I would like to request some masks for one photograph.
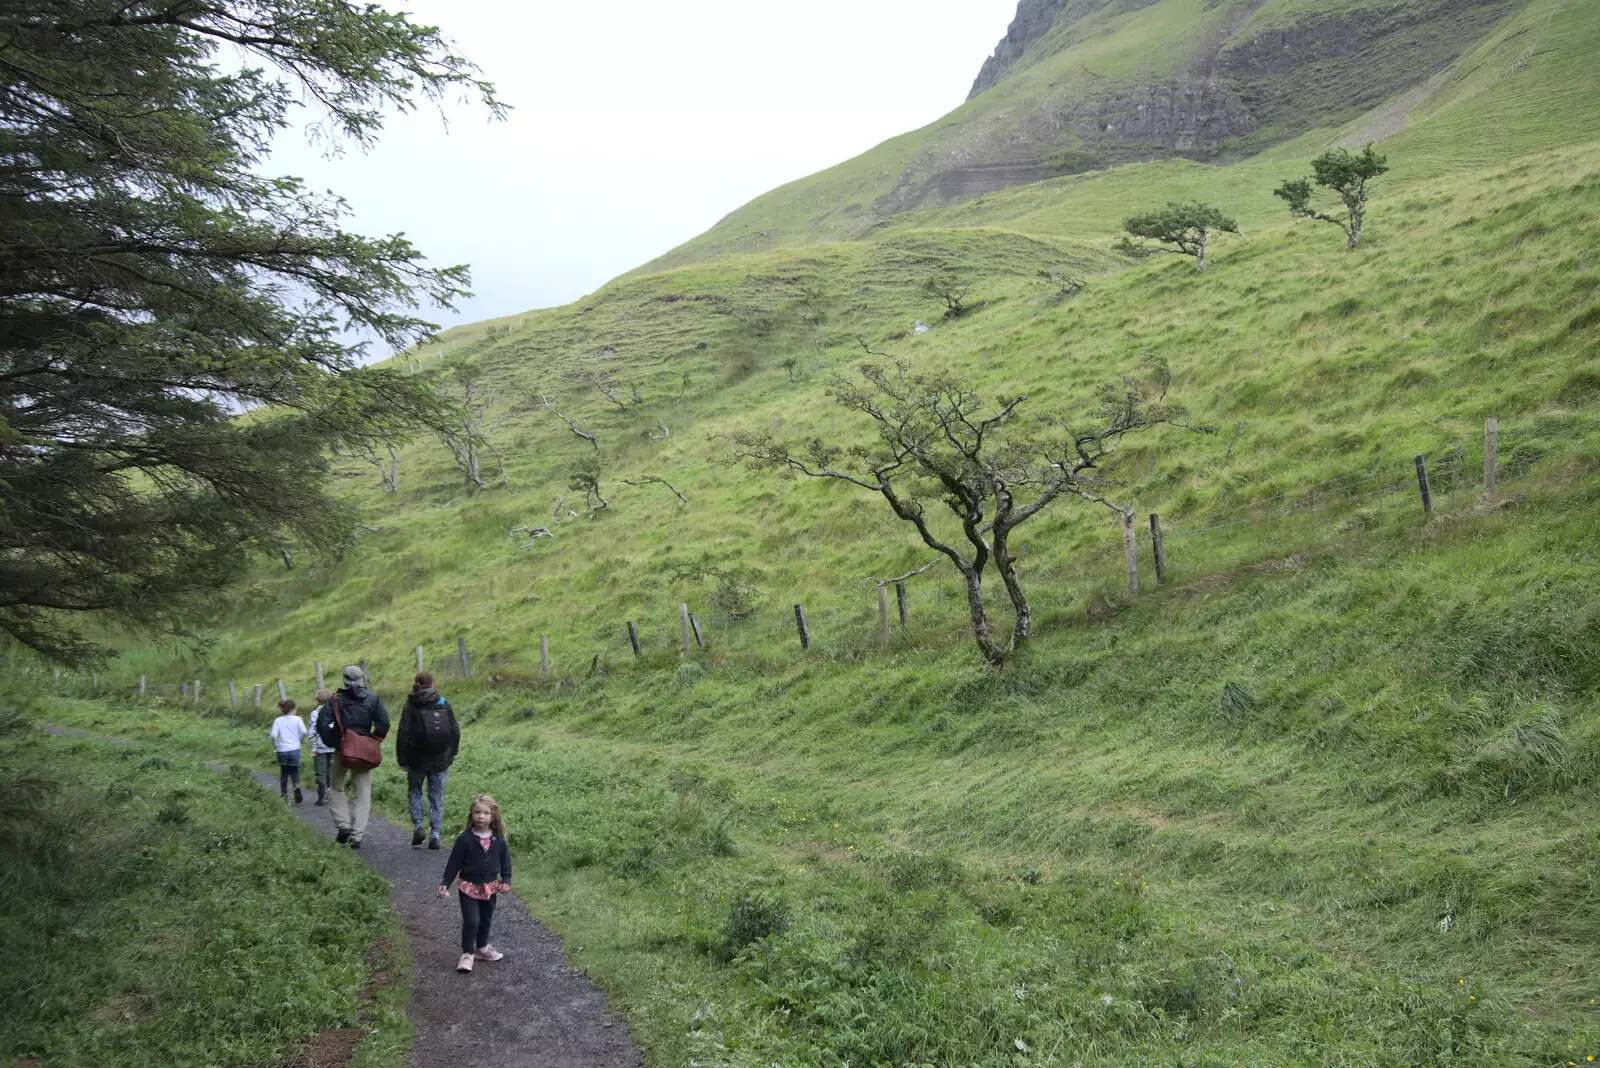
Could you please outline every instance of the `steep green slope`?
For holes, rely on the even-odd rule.
[[[1083,238],[1114,231],[1130,205],[1169,196],[1214,199],[1253,223],[1271,217],[1280,206],[1269,197],[1287,160],[1301,159],[1334,144],[1383,141],[1416,179],[1480,168],[1506,158],[1600,138],[1600,81],[1587,58],[1600,41],[1600,14],[1593,5],[1547,0],[1470,8],[1491,22],[1466,19],[1448,3],[1419,23],[1407,17],[1434,10],[1429,5],[1299,2],[1262,4],[1229,38],[1236,50],[1292,48],[1300,41],[1341,42],[1339,14],[1390,28],[1396,35],[1382,54],[1408,76],[1394,81],[1363,64],[1360,51],[1272,74],[1295,118],[1256,127],[1230,144],[1222,158],[1235,161],[1261,149],[1260,160],[1222,168],[1172,161],[1105,167],[1132,159],[1172,156],[1209,160],[1213,154],[1146,145],[1084,148],[1078,135],[1031,134],[1026,116],[1035,105],[1060,118],[1059,103],[1028,102],[1035,91],[1085,92],[1060,78],[1093,68],[1095,84],[1165,67],[1164,47],[1207,37],[1212,21],[1238,18],[1234,6],[1163,0],[1117,17],[1115,29],[1075,44],[1075,39],[930,126],[887,142],[854,160],[772,191],[729,215],[710,230],[634,272],[640,274],[713,257],[839,240],[890,228],[997,224],[1026,232]],[[948,180],[940,193],[940,176],[998,161],[995,182]],[[1453,27],[1445,37],[1461,48],[1434,56],[1421,46],[1435,25]],[[1113,4],[1096,12],[1099,19],[1121,8]],[[1090,172],[1051,180],[1050,174]],[[1206,114],[1197,104],[1183,114]]]
[[[1028,392],[1032,409],[1080,413],[1097,384],[1168,361],[1175,396],[1225,432],[1208,438],[1169,432],[1127,452],[1125,497],[1179,531],[1207,526],[1207,517],[1282,495],[1311,493],[1311,484],[1477,434],[1487,414],[1519,426],[1556,404],[1584,405],[1591,390],[1596,224],[1595,149],[1532,157],[1504,170],[1421,186],[1379,204],[1368,245],[1347,256],[1331,228],[1280,224],[1219,245],[1215,269],[1201,277],[1177,260],[1095,275],[1082,296],[1056,304],[1037,270],[1094,271],[1111,261],[1079,246],[982,229],[932,231],[688,268],[613,284],[593,297],[464,346],[486,364],[509,421],[495,432],[507,458],[511,487],[468,496],[441,447],[422,441],[403,451],[398,495],[361,491],[368,515],[360,550],[335,568],[265,571],[225,607],[226,629],[211,669],[304,675],[309,659],[369,658],[391,676],[403,670],[414,643],[442,650],[464,633],[476,649],[528,666],[543,632],[562,671],[617,651],[625,619],[674,628],[679,601],[713,618],[718,569],[750,568],[767,610],[742,624],[716,618],[719,642],[780,634],[796,601],[865,641],[874,607],[862,579],[900,573],[928,559],[910,531],[867,495],[813,483],[787,484],[718,463],[729,449],[716,435],[740,426],[771,427],[793,439],[861,440],[867,428],[825,398],[826,376],[863,358],[859,340],[922,364],[969,372],[986,392]],[[1031,582],[1068,602],[1116,569],[1082,570],[1120,544],[1103,511],[1065,506],[1021,532]],[[940,263],[967,274],[978,311],[946,324],[916,284]],[[611,507],[589,522],[567,478],[590,455],[603,462]],[[539,395],[600,438],[598,454],[541,406]],[[801,319],[806,290],[820,290],[827,315],[815,334]],[[662,476],[690,498],[686,507],[661,486],[625,487],[615,478]],[[508,530],[547,525],[555,535],[523,550]],[[625,411],[605,399],[587,377],[609,371]],[[359,463],[347,472],[363,488],[376,481]],[[934,571],[918,587],[931,590],[947,580]]]
[[[729,240],[749,215],[572,305],[462,328],[405,359],[422,369],[462,356],[484,370],[510,484],[469,495],[446,452],[423,440],[400,453],[399,492],[384,495],[359,461],[343,469],[366,529],[343,561],[291,557],[224,597],[188,647],[131,650],[99,685],[203,679],[202,711],[218,711],[227,679],[310,690],[313,666],[366,659],[386,696],[398,699],[420,643],[469,725],[449,803],[488,788],[507,806],[527,898],[623,1007],[655,1065],[1553,1065],[1600,1056],[1593,917],[1600,843],[1586,808],[1600,754],[1594,548],[1600,459],[1600,87],[1585,58],[1600,36],[1596,5],[1534,0],[1513,10],[1457,62],[1379,110],[1320,128],[1229,168],[1173,158],[1017,187],[890,219],[856,241],[819,241],[839,200],[822,185],[789,189],[765,238]],[[727,432],[763,428],[792,441],[863,442],[869,429],[828,397],[828,377],[871,357],[966,373],[986,396],[1028,394],[1027,411],[1081,415],[1098,384],[1126,376],[1185,404],[1210,436],[1170,430],[1126,443],[1116,497],[1163,518],[1168,581],[1129,593],[1120,532],[1103,508],[1065,504],[1020,530],[1016,546],[1036,610],[1036,640],[1002,673],[981,667],[948,568],[909,580],[909,627],[880,652],[872,580],[913,570],[931,554],[867,492],[729,468]],[[1379,129],[1396,170],[1380,183],[1363,247],[1347,254],[1332,227],[1290,221],[1270,190],[1323,144],[1362,142]],[[1108,252],[1116,221],[1137,208],[1196,195],[1238,214],[1247,234],[1220,240],[1205,276],[1175,258],[1132,264]],[[1037,41],[990,97],[1087,48],[1123,48],[1141,17],[1210,19],[1231,6],[1101,4],[1103,38]],[[119,730],[165,731],[201,752],[235,751],[249,739],[188,705],[153,719],[128,706]],[[950,320],[919,286],[935,273],[957,277],[970,311]],[[1499,495],[1482,498],[1484,419],[1500,419]],[[569,478],[594,460],[611,505],[589,517]],[[1263,4],[1262,39],[1325,3]],[[708,649],[679,655],[678,605],[697,611]],[[384,768],[374,796],[397,813],[402,780]],[[1427,461],[1434,512],[1421,514],[1413,458]],[[473,679],[448,678],[458,637],[473,656]],[[795,603],[808,610],[812,650],[795,641]],[[598,439],[591,448],[545,405]],[[554,666],[538,677],[541,634]]]

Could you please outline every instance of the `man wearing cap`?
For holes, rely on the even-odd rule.
[[[371,769],[357,770],[346,767],[338,751],[340,720],[344,729],[369,736],[381,743],[389,731],[389,716],[379,697],[365,686],[365,673],[360,666],[346,666],[343,671],[343,685],[323,707],[316,724],[318,735],[334,749],[329,806],[338,829],[335,841],[359,850],[369,818],[371,794]],[[351,780],[354,795],[350,803],[345,800],[344,787],[347,774]]]

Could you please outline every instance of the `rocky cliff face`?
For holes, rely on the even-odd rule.
[[[1000,82],[1024,54],[1028,46],[1043,37],[1057,24],[1069,24],[1113,5],[1122,10],[1135,10],[1158,0],[1020,0],[1016,15],[993,53],[984,63],[968,95],[969,100]]]
[[[1519,0],[1394,0],[1358,4],[1337,0],[1271,18],[1270,28],[1259,28],[1254,16],[1274,14],[1272,0],[1210,0],[1218,15],[1174,68],[1129,79],[1072,78],[1073,63],[1063,65],[1063,86],[1005,108],[989,132],[982,117],[964,132],[960,148],[914,162],[876,209],[891,214],[1056,175],[1138,160],[1176,156],[1225,162],[1319,126],[1337,125],[1428,79],[1483,36]],[[1145,9],[1161,0],[1020,0],[1013,22],[972,85],[971,100],[1020,69],[1050,63],[1055,52],[1069,55],[1090,16],[1114,17]]]

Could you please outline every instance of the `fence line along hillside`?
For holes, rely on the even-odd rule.
[[[1587,410],[1505,429],[1489,418],[1482,437],[1448,442],[1410,458],[1386,459],[1327,480],[1227,509],[1186,518],[1150,515],[1137,523],[1116,522],[1105,550],[1026,574],[1037,634],[1069,613],[1112,611],[1131,593],[1169,583],[1196,588],[1251,561],[1261,563],[1263,539],[1272,539],[1277,566],[1288,569],[1310,552],[1412,511],[1420,518],[1464,499],[1494,501],[1500,483],[1523,477],[1538,462],[1594,434],[1600,427]],[[369,651],[375,688],[406,690],[412,670],[429,669],[439,678],[511,678],[528,681],[582,677],[607,667],[710,653],[719,656],[856,658],[877,649],[931,646],[970,639],[966,592],[940,560],[923,573],[894,583],[860,583],[855,608],[811,611],[803,605],[774,600],[710,613],[688,604],[663,605],[649,616],[630,619],[572,619],[566,629],[539,635],[537,657],[470,648],[466,637]],[[121,693],[239,710],[273,709],[284,696],[303,701],[345,666],[309,660],[304,677],[242,680],[198,672],[188,679],[106,672],[71,673],[14,658],[13,673],[50,672],[50,680],[78,692]],[[1004,590],[994,581],[984,592],[1004,620]]]

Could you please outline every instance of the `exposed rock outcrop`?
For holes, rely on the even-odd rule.
[[[1088,78],[1065,71],[1062,87],[1026,94],[995,115],[978,117],[958,135],[961,142],[912,162],[891,191],[874,206],[880,214],[911,210],[1097,166],[1175,156],[1210,161],[1241,157],[1317,126],[1336,125],[1426,82],[1480,38],[1519,0],[1391,0],[1368,3],[1333,0],[1262,28],[1252,21],[1266,0],[1210,0],[1216,16],[1190,44],[1187,57],[1167,73],[1152,71],[1132,80]],[[1105,19],[1148,7],[1159,0],[1021,0],[1007,33],[983,66],[968,98],[988,90],[1022,67],[1031,68],[1104,28]]]

